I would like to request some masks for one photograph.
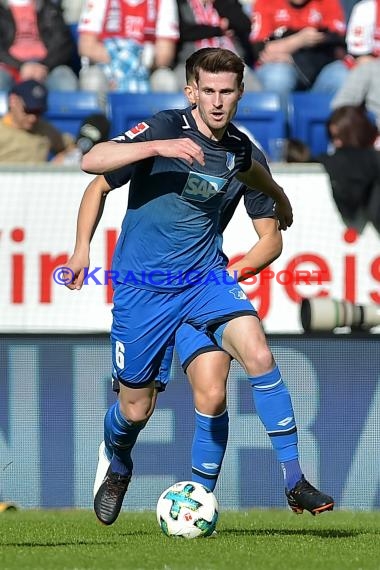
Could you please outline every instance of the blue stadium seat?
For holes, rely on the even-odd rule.
[[[233,120],[234,125],[243,127],[248,130],[261,145],[266,153],[270,154],[270,139],[286,138],[287,134],[286,132],[287,128],[285,113],[281,110],[279,97],[276,93],[266,92],[246,92],[239,103],[237,114]]]
[[[175,93],[156,93],[136,94],[128,93],[112,92],[108,95],[111,125],[111,136],[116,136],[124,132],[138,123],[150,117],[159,111],[167,109],[184,108],[188,105],[186,98],[181,92]]]
[[[84,91],[71,92],[50,91],[48,95],[48,111],[44,114],[45,119],[50,122],[63,132],[68,132],[76,136],[83,120],[89,115],[95,113],[100,113],[104,112],[99,100],[99,96],[96,92]]]
[[[322,153],[326,152],[329,141],[326,127],[326,123],[331,112],[331,107],[332,95],[323,93],[299,92],[293,92],[289,98],[289,125],[290,137],[299,139],[308,145],[313,156],[317,156]]]

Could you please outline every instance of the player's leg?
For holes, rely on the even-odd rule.
[[[112,457],[112,451],[106,451],[112,449],[112,446],[110,442],[111,433],[109,428],[108,413],[105,417],[104,430],[104,439],[99,446],[98,457],[98,464],[93,489],[94,498],[107,473]],[[153,413],[155,407],[158,393],[165,391],[167,385],[170,379],[170,375],[174,348],[174,337],[166,349],[160,367],[158,374],[155,380],[155,387],[151,409]],[[120,384],[115,370],[114,376],[112,376],[112,389],[118,396],[120,392]]]
[[[189,317],[196,325],[205,323],[209,330],[213,332],[216,342],[233,357],[237,359],[246,371],[251,384],[256,411],[266,429],[284,473],[286,491],[289,504],[296,513],[306,509],[313,513],[331,509],[334,503],[332,498],[316,490],[304,479],[298,458],[298,446],[296,425],[290,395],[274,360],[255,310],[238,284],[229,284],[223,275],[214,272],[211,279],[188,292],[189,300]]]
[[[302,513],[304,508],[313,514],[327,510],[332,510],[334,505],[333,498],[315,489],[304,477],[299,462],[297,430],[295,418],[290,394],[268,346],[264,332],[257,318],[250,316],[243,316],[232,320],[218,327],[215,332],[215,338],[219,344],[241,363],[245,369],[252,387],[253,397],[256,411],[262,422],[270,438],[284,474],[285,487],[289,505],[295,513]]]
[[[195,408],[195,428],[192,446],[192,479],[214,490],[220,472],[228,438],[228,424],[229,420],[226,402],[226,386],[231,357],[223,351],[204,333],[187,324],[182,324],[176,334],[176,346],[179,358],[191,384]]]
[[[226,385],[230,363],[230,357],[222,352],[209,352],[198,356],[189,366],[187,372],[193,391],[195,407],[195,428],[192,446],[192,479],[201,483],[210,489],[214,490],[220,473],[228,439],[229,418],[226,403]]]
[[[172,315],[178,313],[169,303],[165,303],[164,295],[158,295],[151,291],[141,290],[126,286],[116,286],[114,298],[113,320],[111,334],[114,376],[119,382],[119,397],[106,413],[104,424],[106,453],[110,459],[109,469],[94,498],[94,509],[99,520],[105,524],[112,524],[117,518],[132,475],[133,464],[131,454],[139,434],[146,424],[154,409],[156,395],[155,382],[166,347],[175,330],[176,325]],[[160,321],[160,327],[151,325]]]

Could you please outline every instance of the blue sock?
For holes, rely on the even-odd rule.
[[[227,410],[217,416],[210,416],[204,415],[195,410],[195,417],[196,423],[192,447],[192,480],[200,483],[214,491],[220,471],[227,444],[229,419]]]
[[[301,479],[302,475],[302,471],[301,471],[298,459],[287,461],[281,463],[281,467],[283,471],[285,486],[288,490],[292,490],[295,486],[297,482]]]
[[[131,474],[133,468],[133,464],[131,456],[131,452],[140,432],[145,426],[146,422],[133,423],[128,421],[120,411],[119,400],[114,405],[110,407],[105,416],[104,423],[104,436],[107,454],[108,456],[112,457],[111,462],[111,467],[112,471],[125,475]]]
[[[298,446],[297,429],[291,400],[289,392],[281,377],[279,369],[276,365],[273,370],[260,376],[249,377],[253,391],[253,397],[256,411],[266,430],[270,438],[278,460],[283,470],[286,488],[291,490],[302,476],[302,472],[298,460]]]

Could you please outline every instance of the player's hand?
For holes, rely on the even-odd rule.
[[[285,230],[292,225],[293,221],[293,216],[292,207],[288,198],[284,192],[282,200],[277,202],[274,207],[274,212],[279,222],[279,230]]]
[[[192,164],[195,160],[204,167],[205,163],[204,154],[202,148],[191,139],[189,138],[182,138],[178,139],[155,141],[155,146],[157,154],[160,156],[172,158],[180,158]]]
[[[84,279],[84,269],[89,267],[89,263],[90,263],[88,255],[81,255],[74,254],[69,260],[66,265],[62,270],[63,279],[65,279],[65,275],[67,275],[67,282],[65,282],[66,287],[72,290],[80,290],[82,287]],[[67,270],[65,273],[65,269]]]

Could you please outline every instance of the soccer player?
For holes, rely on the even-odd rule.
[[[176,347],[182,365],[189,378],[193,391],[196,427],[192,449],[192,466],[193,478],[213,490],[220,472],[228,435],[228,413],[226,405],[226,386],[230,363],[230,356],[222,350],[204,333],[184,323],[176,332]],[[227,225],[243,195],[247,213],[251,219],[259,240],[243,258],[231,268],[240,275],[242,268],[247,274],[247,267],[254,273],[268,265],[282,252],[282,238],[273,213],[273,200],[262,194],[246,187],[235,180],[231,183],[227,192],[223,196],[220,214],[220,233]],[[133,171],[132,167],[126,167],[116,171],[100,176],[89,184],[83,204],[87,203],[87,195],[92,195],[94,202],[91,215],[87,215],[88,207],[81,208],[78,223],[78,235],[89,249],[90,240],[102,215],[103,199],[111,189],[120,187],[128,183]],[[187,84],[185,91],[190,103],[194,104],[194,66],[197,58],[202,54],[207,52],[209,48],[202,48],[188,59],[186,69]],[[102,442],[99,451],[99,459],[94,488],[94,497],[103,480],[110,462],[104,442]],[[163,391],[169,379],[172,359],[172,347],[169,347],[156,381],[158,391]],[[269,170],[264,154],[252,142],[252,157]],[[78,279],[79,268],[75,263],[75,253],[68,266],[76,271],[77,278],[73,287],[81,288],[83,279]],[[118,380],[114,379],[114,389],[118,392]],[[85,219],[82,224],[82,213]]]
[[[100,173],[135,163],[131,184],[128,210],[114,258],[114,269],[118,271],[119,281],[115,287],[112,333],[113,361],[120,385],[119,401],[108,411],[105,420],[111,461],[107,474],[96,495],[94,505],[98,519],[110,525],[118,516],[132,473],[131,451],[154,406],[155,393],[154,382],[161,360],[173,335],[183,322],[211,334],[221,347],[238,360],[246,370],[252,385],[256,409],[273,441],[282,440],[283,463],[289,504],[294,510],[315,512],[333,508],[333,499],[315,489],[304,479],[298,461],[295,423],[290,398],[268,346],[254,309],[237,283],[228,282],[228,274],[218,245],[217,220],[221,197],[234,175],[251,187],[255,186],[277,200],[275,212],[279,219],[279,227],[285,229],[292,223],[291,207],[282,190],[263,169],[251,160],[251,143],[230,122],[243,91],[242,80],[244,66],[239,58],[227,50],[214,49],[212,53],[201,58],[195,69],[197,108],[162,112],[111,142],[98,145],[83,160],[83,170]],[[282,404],[276,409],[265,404],[272,395]],[[197,279],[189,279],[195,272]]]

